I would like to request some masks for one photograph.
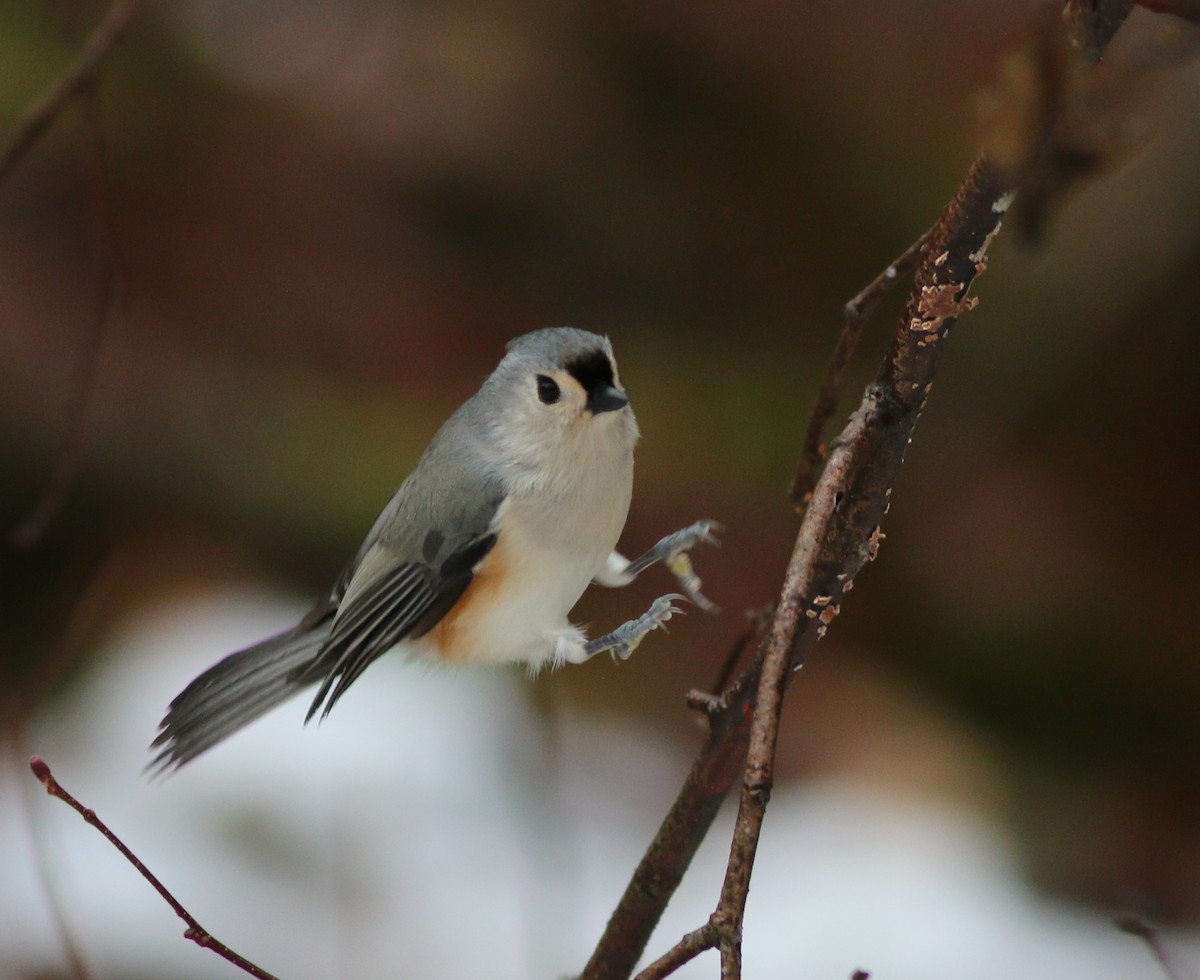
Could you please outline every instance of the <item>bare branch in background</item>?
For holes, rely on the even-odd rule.
[[[0,157],[0,184],[14,170],[18,163],[67,106],[76,101],[81,104],[86,139],[86,167],[93,234],[99,253],[96,291],[85,345],[72,379],[62,446],[57,455],[53,473],[30,513],[13,529],[11,541],[19,549],[35,547],[62,509],[78,471],[85,444],[85,422],[95,383],[104,337],[113,314],[117,295],[118,268],[115,221],[109,193],[105,146],[96,91],[96,78],[107,54],[128,25],[137,7],[133,0],[115,0],[87,40],[71,70],[28,114]]]
[[[100,117],[97,78],[105,59],[132,19],[137,5],[131,0],[115,0],[82,46],[70,70],[26,115],[0,155],[0,183],[10,176],[37,141],[69,106],[78,105],[83,129],[85,179],[92,233],[99,259],[96,287],[85,343],[70,382],[64,434],[51,477],[29,513],[12,531],[9,540],[16,549],[28,550],[39,544],[63,507],[78,471],[85,445],[85,423],[95,384],[103,341],[115,307],[119,267],[116,243],[116,225],[109,187],[106,146]],[[0,705],[0,721],[17,750],[25,747],[25,721],[32,707],[40,702],[78,647],[80,635],[92,621],[105,589],[98,587],[107,560],[101,557],[78,601],[74,604],[61,632],[36,659],[36,667],[24,683],[14,686]],[[85,978],[91,975],[69,926],[50,873],[46,850],[36,832],[36,822],[29,813],[39,877],[53,914],[72,977]]]
[[[768,607],[758,610],[747,611],[748,626],[736,639],[728,652],[713,684],[707,691],[694,690],[687,692],[686,701],[690,707],[707,715],[721,706],[720,696],[735,676],[735,672],[747,649],[752,647],[756,649],[761,643],[773,615],[773,608]]]
[[[104,823],[93,810],[87,808],[57,782],[48,765],[36,755],[30,758],[30,769],[46,789],[48,794],[63,801],[73,808],[87,823],[95,827],[141,874],[187,925],[184,936],[203,948],[207,948],[248,974],[261,980],[278,980],[274,976],[226,946],[206,931],[191,914],[143,863]]]
[[[39,542],[62,510],[78,472],[85,447],[85,430],[88,410],[95,387],[104,339],[116,308],[119,274],[115,222],[108,185],[105,146],[95,89],[88,84],[80,94],[86,127],[88,192],[92,213],[93,236],[100,252],[95,295],[85,342],[71,382],[63,438],[51,476],[33,508],[12,532],[12,542],[18,549],[30,549]]]
[[[116,0],[109,7],[100,23],[86,41],[70,71],[37,103],[29,110],[16,132],[0,154],[0,184],[6,179],[42,135],[76,96],[92,84],[109,50],[127,27],[136,9],[135,0]]]
[[[975,277],[986,268],[987,251],[1019,185],[984,154],[975,161],[955,196],[931,231],[888,268],[917,262],[913,286],[889,352],[849,422],[833,443],[824,470],[812,489],[769,632],[755,659],[719,698],[706,702],[710,730],[676,801],[639,865],[582,975],[583,980],[625,980],[632,972],[676,887],[740,770],[743,783],[727,868],[717,907],[707,923],[686,936],[642,973],[639,980],[660,980],[708,948],[720,950],[722,980],[740,979],[742,923],[754,858],[774,779],[773,766],[783,697],[792,678],[835,617],[860,568],[875,556],[883,536],[880,529],[913,430],[927,399],[950,328],[976,302],[966,294]],[[1074,47],[1088,63],[1095,63],[1130,11],[1131,4],[1103,0],[1072,2],[1063,9]],[[862,324],[845,327],[825,384],[833,393]],[[819,445],[829,398],[819,398],[805,451]],[[793,499],[807,497],[806,479],[820,450],[801,464]],[[861,294],[876,302],[883,284],[895,278],[886,271]],[[1021,177],[1028,180],[1045,156],[1035,150]],[[1047,140],[1056,131],[1052,118],[1040,130]]]

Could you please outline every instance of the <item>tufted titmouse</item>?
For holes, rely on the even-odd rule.
[[[654,562],[665,561],[688,599],[711,611],[686,553],[695,543],[712,542],[717,523],[703,520],[669,536],[632,563],[614,550],[629,510],[637,426],[608,339],[572,327],[539,330],[509,342],[506,356],[485,383],[440,429],[412,472],[377,519],[355,557],[330,590],[294,628],[226,657],[195,679],[171,703],[153,745],[161,749],[151,765],[161,771],[179,767],[300,691],[320,684],[305,719],[325,715],[371,662],[394,647],[410,657],[453,663],[527,662],[533,671],[546,664],[578,663],[605,651],[625,659],[646,635],[677,614],[676,593],[658,598],[644,615],[591,642],[565,618],[589,583],[623,587]]]

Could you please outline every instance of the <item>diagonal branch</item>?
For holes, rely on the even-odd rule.
[[[581,976],[581,980],[622,980],[629,976],[745,759],[739,810],[720,900],[712,918],[644,971],[643,980],[663,978],[708,947],[721,950],[722,978],[740,978],[742,918],[758,839],[771,789],[780,710],[786,687],[839,611],[841,599],[866,561],[874,559],[883,536],[880,529],[910,438],[926,402],[951,326],[976,303],[966,294],[975,277],[985,269],[988,249],[1015,194],[1013,181],[980,155],[933,229],[896,262],[920,261],[904,314],[876,377],[833,447],[806,510],[770,629],[758,655],[721,697],[705,705],[711,729],[676,801],[642,859]],[[1064,17],[1085,59],[1095,62],[1131,8],[1122,0],[1067,0]],[[852,336],[836,350],[829,374],[833,391],[856,338]],[[809,433],[821,431],[827,398],[820,399]],[[886,272],[860,295],[873,297],[875,284],[893,278]]]
[[[875,555],[881,536],[879,530],[912,432],[924,406],[948,331],[959,315],[975,305],[965,294],[977,273],[1011,195],[982,157],[972,168],[959,193],[932,231],[929,250],[917,273],[909,305],[878,376],[837,441],[816,488],[786,576],[780,608],[765,646],[730,857],[714,921],[718,926],[716,939],[722,951],[722,977],[740,978],[741,929],[755,855],[773,783],[774,761],[784,693],[807,655],[839,612],[842,597],[864,564]]]
[[[30,760],[30,768],[37,779],[43,784],[48,794],[67,803],[88,823],[95,827],[136,869],[171,907],[187,926],[184,936],[203,948],[207,948],[248,974],[261,980],[278,980],[274,976],[220,942],[207,931],[128,847],[108,827],[92,809],[86,807],[58,783],[47,764],[35,754]]]
[[[878,530],[909,439],[936,368],[942,342],[958,311],[971,305],[964,295],[1003,212],[994,208],[1004,194],[984,161],[976,161],[959,194],[933,232],[929,254],[937,257],[924,264],[907,315],[875,382],[867,390],[862,403],[836,441],[802,524],[768,636],[760,653],[718,701],[710,716],[710,731],[676,801],[643,858],[581,977],[588,980],[628,977],[745,760],[757,722],[754,741],[760,757],[773,757],[778,713],[753,709],[758,697],[777,705],[788,682],[839,610],[838,604],[864,563],[874,556],[882,536]],[[739,819],[739,832],[745,830],[731,865],[740,881],[748,881],[757,830]],[[765,809],[770,771],[758,763],[745,781],[751,809]],[[950,241],[949,225],[954,224],[963,261],[953,263],[941,257]]]
[[[64,433],[51,475],[31,510],[13,529],[11,541],[19,549],[31,549],[40,542],[63,508],[79,471],[85,448],[85,428],[98,376],[102,348],[117,306],[120,273],[116,224],[108,178],[105,139],[99,116],[99,106],[95,84],[88,83],[78,93],[86,127],[88,180],[92,227],[99,256],[99,268],[85,344],[70,384]]]
[[[931,228],[912,244],[844,307],[844,324],[826,370],[826,375],[809,419],[800,465],[792,484],[790,494],[793,503],[801,512],[811,498],[819,468],[828,455],[822,440],[825,427],[836,408],[838,395],[845,370],[857,347],[865,328],[882,300],[916,264],[923,254],[932,232]]]
[[[17,131],[0,154],[0,184],[5,180],[67,105],[93,82],[108,52],[128,25],[136,9],[135,0],[114,0],[100,22],[86,41],[70,71],[37,103],[27,113]]]
[[[0,155],[0,185],[9,176],[40,137],[73,100],[82,102],[87,130],[89,193],[93,211],[92,220],[101,254],[97,288],[86,346],[72,383],[64,438],[51,478],[28,516],[13,530],[11,539],[16,548],[29,549],[38,543],[63,506],[76,475],[84,449],[84,425],[97,374],[100,351],[115,304],[118,278],[115,225],[106,178],[105,148],[96,95],[96,78],[106,56],[128,25],[136,9],[135,0],[114,0],[83,46],[70,70],[28,113]]]

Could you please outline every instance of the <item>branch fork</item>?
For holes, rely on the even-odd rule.
[[[801,462],[790,491],[793,504],[804,515],[773,618],[754,658],[721,694],[689,693],[688,704],[708,717],[709,733],[676,801],[637,868],[580,980],[625,980],[632,972],[661,914],[729,789],[741,774],[740,800],[725,876],[717,906],[710,918],[642,971],[637,980],[661,980],[708,948],[720,951],[722,980],[741,978],[741,931],[754,857],[771,790],[781,708],[787,686],[840,611],[840,605],[862,566],[876,557],[884,535],[881,527],[910,438],[929,394],[947,336],[957,319],[977,306],[968,291],[974,279],[986,269],[987,252],[1016,193],[1016,184],[983,154],[974,161],[956,195],[935,224],[844,307],[846,318],[808,426]],[[826,448],[822,431],[836,407],[841,378],[866,324],[885,294],[909,271],[914,271],[914,284],[890,349],[843,431]],[[1068,0],[1065,9],[1074,47],[1094,64],[1132,7],[1121,0]]]

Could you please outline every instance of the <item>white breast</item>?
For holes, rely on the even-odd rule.
[[[554,655],[555,637],[571,630],[567,615],[614,549],[627,517],[632,487],[632,439],[598,439],[587,454],[575,454],[571,461],[541,469],[556,476],[512,481],[510,494],[496,516],[497,544],[481,564],[469,589],[438,626],[419,642],[421,652],[454,662],[495,663],[525,661],[536,667]]]

